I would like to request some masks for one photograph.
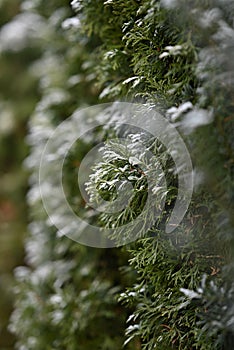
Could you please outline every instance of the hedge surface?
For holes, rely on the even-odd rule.
[[[199,2],[140,0],[73,0],[70,7],[63,1],[25,1],[22,5],[24,13],[39,15],[43,30],[38,34],[42,54],[31,68],[38,78],[42,95],[30,120],[30,132],[27,138],[32,151],[26,163],[32,172],[28,197],[31,213],[30,235],[26,242],[27,266],[16,269],[17,287],[17,301],[10,328],[18,335],[18,349],[120,349],[123,344],[129,349],[231,349],[233,341],[233,252],[234,246],[233,237],[233,127],[233,42],[234,38],[233,19],[234,6],[231,1],[213,1]],[[178,179],[171,157],[158,141],[142,133],[138,135],[158,157],[156,163],[149,164],[151,171],[163,163],[168,190],[159,194],[164,198],[166,211],[144,237],[124,247],[104,250],[82,246],[61,235],[48,219],[41,202],[38,184],[38,173],[41,153],[50,134],[58,124],[80,108],[98,103],[117,100],[136,101],[146,104],[151,111],[157,109],[178,129],[190,152],[194,168],[195,189],[190,206],[182,223],[170,234],[165,234],[165,226],[176,198]],[[106,144],[104,162],[95,166],[88,185],[91,196],[95,197],[96,192],[107,198],[116,194],[108,187],[102,188],[103,182],[119,179],[124,165],[124,174],[127,178],[134,173],[135,177],[133,183],[138,194],[121,215],[105,214],[89,219],[106,227],[118,228],[120,224],[138,216],[147,187],[144,176],[125,159],[115,144],[109,142],[113,134],[110,122],[116,118],[114,108],[105,129]],[[75,172],[83,157],[103,136],[103,130],[98,129],[75,145],[64,166],[65,180],[69,203],[85,217],[87,213],[81,194],[76,188]],[[53,187],[47,183],[49,192],[53,197]],[[110,172],[110,164],[115,164],[115,173]],[[132,130],[128,130],[128,137],[133,138]],[[130,233],[123,229],[125,236]]]

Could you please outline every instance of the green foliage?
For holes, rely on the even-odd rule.
[[[233,6],[231,1],[200,2],[141,0],[107,0],[73,0],[71,5],[77,16],[73,14],[65,2],[51,2],[49,6],[41,0],[30,8],[46,19],[47,25],[40,38],[43,54],[31,69],[38,75],[42,96],[30,120],[30,132],[28,139],[32,150],[27,162],[32,171],[28,198],[31,209],[31,234],[26,243],[28,268],[20,268],[15,272],[18,280],[16,309],[13,314],[11,328],[18,336],[18,349],[119,349],[124,342],[123,333],[127,317],[125,345],[130,349],[202,349],[231,350],[234,331],[233,324],[233,183],[233,59]],[[41,152],[49,136],[60,122],[75,112],[77,108],[96,103],[98,99],[102,101],[117,99],[140,100],[148,104],[150,111],[158,108],[179,131],[187,144],[194,164],[195,191],[188,211],[183,221],[173,233],[165,234],[165,227],[177,196],[178,174],[169,149],[145,132],[131,129],[126,126],[113,129],[112,124],[118,117],[113,108],[103,130],[97,129],[90,135],[85,135],[73,148],[64,165],[64,183],[69,203],[78,212],[105,227],[115,229],[111,239],[129,238],[136,228],[137,220],[146,202],[149,189],[153,190],[155,206],[144,213],[142,223],[152,222],[145,237],[138,231],[140,239],[123,249],[99,250],[80,246],[58,233],[47,218],[40,199],[37,178]],[[76,188],[75,172],[85,154],[103,138],[106,142],[101,150],[103,161],[94,165],[87,186],[92,203],[103,199],[111,204],[119,195],[119,186],[131,185],[131,196],[125,208],[115,213],[105,212],[96,217]],[[131,143],[131,148],[114,140],[121,135]],[[156,157],[141,153],[142,144]],[[53,187],[47,183],[49,195],[53,196]],[[119,266],[127,264],[127,258],[130,264],[119,272]],[[133,222],[128,232],[124,224]],[[161,216],[156,215],[165,201]],[[79,233],[86,232],[84,227],[77,227]],[[161,185],[165,175],[166,186]]]
[[[41,201],[38,180],[41,153],[49,136],[59,123],[68,117],[79,107],[94,103],[97,98],[98,91],[93,85],[94,75],[89,70],[95,63],[95,54],[91,53],[97,44],[95,38],[88,39],[81,34],[76,32],[69,22],[70,9],[63,4],[59,9],[57,4],[53,4],[52,9],[45,8],[45,3],[41,1],[26,13],[37,12],[43,18],[48,18],[41,36],[41,56],[31,65],[30,70],[38,78],[41,97],[29,122],[30,131],[27,140],[31,148],[30,154],[25,162],[31,172],[28,200],[30,208],[30,235],[25,242],[27,267],[20,267],[16,269],[16,277],[17,281],[15,310],[13,314],[10,329],[18,338],[16,348],[39,349],[88,349],[92,348],[101,349],[120,349],[124,339],[125,320],[128,314],[121,305],[117,304],[117,293],[129,283],[132,277],[133,273],[128,274],[130,280],[119,273],[118,266],[127,262],[127,252],[120,254],[119,250],[106,251],[84,247],[60,235],[48,220]],[[81,205],[81,201],[74,192],[72,173],[87,151],[87,143],[81,141],[74,153],[69,156],[65,169],[65,179],[67,183],[71,201],[77,205]],[[53,188],[47,189],[53,193]]]
[[[223,264],[228,262],[231,256],[230,245],[233,235],[232,217],[233,207],[231,199],[233,195],[231,170],[233,158],[233,143],[230,139],[232,126],[232,104],[225,99],[227,92],[233,94],[233,83],[223,83],[223,77],[227,74],[225,69],[232,69],[229,58],[234,53],[231,48],[233,35],[226,9],[230,4],[223,8],[222,4],[217,2],[217,9],[212,8],[212,4],[194,4],[190,12],[183,1],[177,9],[163,8],[157,1],[135,2],[107,1],[99,5],[105,11],[110,11],[116,20],[114,25],[110,14],[102,26],[109,30],[109,37],[103,28],[92,27],[95,2],[90,2],[85,8],[85,1],[81,10],[83,19],[90,33],[100,34],[103,43],[100,49],[100,65],[98,78],[104,89],[99,97],[140,97],[154,104],[176,105],[167,112],[172,121],[176,120],[180,129],[186,136],[196,167],[197,194],[188,214],[187,220],[174,237],[168,237],[161,233],[162,227],[153,229],[154,244],[152,249],[142,241],[143,248],[135,247],[132,252],[134,257],[131,261],[139,276],[139,286],[129,289],[122,299],[131,304],[134,298],[136,309],[132,319],[139,321],[127,329],[128,341],[135,336],[142,338],[142,347],[147,350],[158,346],[162,348],[223,348],[228,342],[224,328],[220,339],[220,328],[210,332],[198,318],[215,319],[215,311],[208,309],[206,318],[204,316],[204,301],[196,306],[192,303],[186,304],[186,312],[180,306],[181,288],[197,288],[204,272],[211,275],[222,285],[228,276],[223,268],[222,279],[219,273]],[[95,200],[95,191],[102,195],[116,196],[114,189],[121,176],[128,177],[131,169],[127,156],[117,150],[117,145],[107,144],[104,148],[104,163],[98,164],[91,176],[88,187]],[[138,195],[120,215],[103,214],[100,218],[104,225],[118,228],[141,210],[142,197]],[[119,25],[122,30],[122,39],[118,42],[118,29]],[[191,107],[187,108],[182,103],[189,99]],[[188,257],[188,264],[182,259],[181,253]],[[183,15],[188,16],[185,22],[180,21]],[[167,200],[172,200],[173,192],[169,193]],[[147,297],[142,297],[140,291],[146,291]],[[228,56],[223,56],[222,47],[224,47]],[[207,29],[204,33],[200,31],[199,26]],[[123,225],[122,233],[128,235]],[[159,236],[164,244],[160,247]],[[143,181],[141,176],[134,181]],[[163,271],[163,278],[160,279],[160,271]],[[171,278],[170,284],[164,276]],[[207,188],[210,193],[207,201]],[[226,156],[230,165],[224,161]],[[226,63],[220,68],[220,62]],[[226,129],[226,122],[231,129]],[[225,316],[222,322],[226,325]],[[216,16],[219,20],[215,23]],[[140,188],[140,183],[135,188]],[[113,149],[115,153],[113,160]]]
[[[87,5],[83,2],[79,2],[78,14],[82,10],[81,22],[86,31],[99,36],[103,43],[98,51],[100,63],[97,68],[98,76],[98,82],[103,89],[100,97],[117,98],[138,98],[156,101],[160,98],[164,98],[165,94],[168,90],[167,103],[178,102],[192,98],[193,88],[196,83],[192,63],[196,57],[196,50],[190,38],[190,34],[177,26],[175,13],[166,13],[159,1],[129,1],[117,0],[119,1],[91,2]],[[101,16],[100,21],[96,19]],[[75,0],[73,4],[75,9]]]

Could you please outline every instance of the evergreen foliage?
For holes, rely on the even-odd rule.
[[[89,40],[75,31],[77,21],[67,18],[71,14],[71,10],[62,4],[60,8],[56,4],[50,11],[42,1],[32,8],[27,9],[27,13],[35,12],[39,13],[46,26],[40,38],[41,42],[42,56],[31,65],[31,70],[39,79],[41,97],[29,122],[30,132],[27,140],[31,148],[31,154],[26,160],[26,165],[32,170],[28,200],[31,210],[31,223],[29,227],[31,234],[26,243],[26,267],[20,267],[16,269],[16,276],[18,280],[16,308],[12,316],[11,330],[18,335],[17,347],[31,349],[78,349],[88,349],[92,348],[107,349],[120,349],[124,339],[124,329],[127,313],[121,305],[117,303],[117,293],[130,282],[127,278],[121,276],[118,270],[118,265],[124,265],[126,261],[126,254],[114,250],[106,251],[84,247],[79,245],[65,237],[59,235],[49,221],[42,205],[38,180],[38,173],[41,153],[50,134],[61,121],[65,119],[80,106],[95,103],[98,90],[92,84],[94,78],[89,72],[89,66],[94,66],[95,56],[91,52],[96,43],[94,39]],[[81,200],[76,201],[73,178],[70,171],[74,172],[86,151],[87,145],[81,144],[78,148],[79,152],[69,158],[66,170],[71,196],[76,205],[82,205]]]
[[[233,163],[233,57],[234,53],[233,4],[228,0],[199,2],[144,0],[73,0],[70,9],[64,1],[48,5],[42,0],[33,5],[30,0],[24,3],[24,8],[39,14],[46,21],[41,44],[45,54],[33,65],[40,82],[42,96],[31,118],[29,141],[32,150],[26,164],[32,169],[28,198],[31,209],[31,234],[26,243],[28,268],[17,268],[16,275],[18,281],[16,309],[12,317],[11,329],[18,335],[18,349],[120,349],[123,343],[130,349],[202,349],[231,350],[234,336],[233,283]],[[60,235],[48,220],[40,199],[37,177],[41,152],[50,134],[62,120],[66,119],[80,107],[96,103],[103,100],[126,99],[147,103],[149,110],[159,109],[181,133],[189,149],[194,165],[195,191],[188,211],[183,221],[176,230],[169,234],[165,234],[165,226],[177,195],[178,179],[170,153],[154,138],[138,130],[112,128],[112,122],[118,118],[113,107],[104,131],[99,129],[76,144],[65,164],[66,186],[68,198],[73,207],[85,212],[80,192],[74,190],[76,183],[73,175],[83,156],[105,134],[106,143],[102,150],[104,161],[93,167],[87,187],[93,201],[100,195],[107,200],[116,199],[116,184],[123,178],[132,185],[136,194],[120,214],[104,213],[97,218],[90,215],[91,220],[98,221],[102,226],[115,228],[117,240],[119,234],[132,235],[121,225],[137,217],[145,203],[147,190],[155,185],[146,181],[156,173],[160,184],[160,168],[165,174],[167,189],[156,191],[158,206],[165,199],[165,210],[144,237],[122,249],[103,250],[83,247]],[[109,139],[123,134],[130,139],[136,154],[148,169],[146,173],[130,160],[128,150]],[[138,145],[139,138],[157,157],[149,161]],[[48,190],[53,197],[53,188],[48,185]],[[125,266],[120,274],[119,266]]]

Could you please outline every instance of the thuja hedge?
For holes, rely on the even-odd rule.
[[[93,49],[96,45],[96,39],[89,39],[79,34],[72,27],[70,31],[65,29],[70,26],[66,19],[73,14],[67,5],[50,2],[50,8],[43,2],[36,4],[25,2],[22,6],[27,14],[38,14],[43,25],[43,32],[38,33],[41,44],[42,55],[31,65],[30,70],[38,79],[41,97],[29,122],[30,133],[26,139],[31,148],[31,155],[26,159],[25,164],[32,172],[30,179],[30,189],[28,195],[28,202],[31,209],[29,229],[31,233],[25,244],[27,266],[16,269],[18,284],[16,291],[17,299],[10,329],[18,335],[16,347],[30,349],[54,348],[63,349],[88,349],[93,348],[110,349],[119,349],[123,343],[125,322],[127,315],[123,307],[117,303],[117,294],[123,286],[127,286],[134,277],[134,273],[129,273],[127,277],[119,273],[118,266],[124,265],[127,260],[126,254],[113,250],[93,249],[79,245],[64,237],[60,237],[49,221],[41,201],[38,183],[38,172],[41,154],[48,136],[61,121],[67,117],[79,106],[91,105],[97,102],[98,89],[93,86],[94,75],[89,66],[94,66],[95,56],[91,54]],[[80,147],[73,164],[68,164],[68,174],[71,168],[74,173],[76,164],[86,151],[87,146]],[[71,176],[70,186],[73,185]]]
[[[17,287],[17,298],[10,329],[18,335],[18,349],[120,349],[123,344],[130,349],[231,349],[233,341],[233,225],[233,59],[234,54],[233,5],[231,1],[186,2],[182,1],[73,0],[70,9],[64,1],[47,3],[41,0],[34,4],[30,1],[24,2],[24,11],[35,12],[44,18],[44,29],[41,43],[44,53],[32,68],[39,79],[42,97],[31,117],[28,140],[32,151],[26,162],[32,171],[28,200],[31,210],[30,236],[26,242],[27,266],[16,269]],[[177,174],[170,169],[175,167],[168,153],[156,139],[149,139],[147,134],[138,135],[158,157],[156,166],[163,164],[168,187],[161,195],[166,198],[165,211],[145,236],[125,247],[105,250],[82,246],[61,235],[49,220],[41,202],[38,184],[38,173],[41,152],[50,134],[62,120],[67,118],[79,108],[97,103],[116,100],[124,100],[143,103],[151,110],[158,109],[179,130],[187,145],[193,161],[195,186],[192,200],[183,222],[170,234],[165,234],[165,223],[168,219],[176,197]],[[139,194],[120,218],[110,214],[90,218],[107,227],[117,228],[125,214],[137,215],[146,186],[144,182],[137,182],[140,178],[138,169],[132,167],[114,144],[107,141],[113,134],[110,122],[116,118],[114,111],[105,127],[106,148],[105,161],[95,167],[87,185],[92,197],[99,191],[103,196],[110,196],[110,189],[101,190],[110,162],[116,164],[115,180],[125,165],[125,177],[134,174],[137,179],[134,185]],[[93,135],[80,141],[68,156],[64,168],[67,196],[74,209],[85,213],[85,204],[76,186],[75,172],[83,157],[101,138],[104,131],[97,129]],[[107,157],[114,146],[115,156]],[[53,188],[48,184],[48,190],[53,197]],[[108,180],[112,180],[110,171]]]

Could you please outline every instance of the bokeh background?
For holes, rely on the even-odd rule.
[[[28,69],[30,62],[36,57],[37,52],[36,48],[17,47],[16,43],[13,39],[17,36],[23,40],[24,34],[22,28],[14,27],[14,24],[9,24],[14,17],[19,13],[21,2],[17,0],[1,0],[0,3],[0,349],[13,349],[14,336],[8,332],[7,327],[10,314],[12,310],[13,290],[14,286],[13,271],[16,266],[24,263],[23,241],[27,231],[28,216],[26,203],[27,181],[27,171],[23,164],[23,162],[28,153],[28,147],[25,140],[28,118],[34,107],[37,97],[37,89],[36,80],[30,73]]]

